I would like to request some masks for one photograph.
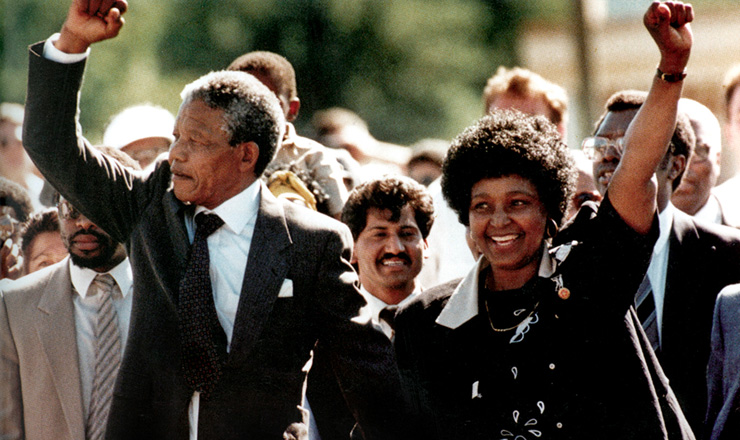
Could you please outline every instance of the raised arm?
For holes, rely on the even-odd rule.
[[[655,76],[647,98],[629,127],[625,137],[625,151],[609,187],[609,197],[614,207],[628,224],[636,230],[643,233],[649,231],[656,208],[656,184],[653,175],[665,154],[675,128],[678,102],[681,95],[683,74],[688,61],[692,43],[692,35],[689,23],[694,19],[694,13],[691,5],[680,2],[653,2],[645,13],[644,24],[658,47],[661,57],[658,67],[659,71],[669,76]]]
[[[84,53],[91,44],[117,36],[124,23],[123,15],[127,8],[127,2],[123,0],[74,0],[69,9],[67,17],[60,32],[60,37],[54,44],[56,48],[66,53]]]

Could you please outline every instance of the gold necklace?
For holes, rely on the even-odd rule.
[[[511,327],[502,329],[496,328],[493,324],[491,317],[487,298],[484,303],[487,313],[487,317],[490,325],[493,331],[498,332],[505,332],[513,330],[517,328],[530,318],[535,312],[539,304],[539,301],[535,304],[533,308],[527,316],[521,321],[517,324]]]

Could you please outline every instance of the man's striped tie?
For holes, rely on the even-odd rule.
[[[113,277],[109,274],[99,274],[94,280],[90,288],[90,293],[100,294],[100,299],[95,330],[95,368],[87,426],[86,440],[94,440],[103,439],[107,422],[116,376],[121,362],[121,340],[116,311],[113,305],[112,295],[120,290]]]
[[[635,306],[639,320],[649,340],[654,351],[657,353],[660,348],[656,308],[651,285],[648,277],[646,274],[635,296]]]

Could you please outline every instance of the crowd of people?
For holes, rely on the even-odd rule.
[[[300,109],[295,72],[286,57],[266,51],[250,52],[185,86],[177,116],[151,103],[129,107],[110,120],[101,145],[90,145],[79,126],[79,97],[86,61],[96,43],[118,37],[128,5],[124,0],[73,0],[60,32],[31,47],[26,105],[3,103],[0,112],[0,439],[513,439],[726,439],[740,436],[740,207],[734,177],[717,187],[722,141],[740,148],[740,68],[727,73],[725,125],[701,102],[681,97],[693,40],[694,8],[679,1],[653,2],[642,19],[661,55],[649,91],[621,90],[610,96],[592,134],[576,148],[566,146],[567,102],[566,90],[528,69],[499,67],[483,90],[484,116],[450,141],[425,138],[409,148],[376,140],[360,116],[336,107],[314,114],[315,140],[297,134],[294,124]]]

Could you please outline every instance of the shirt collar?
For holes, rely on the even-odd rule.
[[[672,225],[674,215],[676,208],[669,201],[666,207],[658,216],[659,222],[659,236],[654,246],[654,253],[660,253],[664,249],[668,242]]]
[[[286,126],[285,133],[283,138],[284,142],[290,139],[294,139],[297,135],[295,128],[293,124],[289,122],[286,122]]]
[[[380,321],[379,314],[384,308],[388,306],[385,302],[373,295],[362,286],[360,288],[360,293],[366,301],[367,304],[360,309],[357,317],[353,318],[353,321],[363,323],[373,321]],[[403,306],[408,303],[421,294],[421,289],[418,288],[396,305],[399,307]]]
[[[458,285],[453,292],[446,305],[435,321],[438,324],[453,329],[457,328],[474,317],[479,313],[479,299],[478,295],[479,277],[481,272],[491,264],[482,255],[473,268]],[[557,266],[556,258],[557,252],[552,256],[545,246],[543,253],[538,273],[538,277],[549,278],[554,274]],[[562,259],[568,256],[566,252]]]
[[[217,214],[224,222],[227,227],[239,235],[247,224],[256,217],[259,209],[260,195],[260,179],[257,179],[241,192],[222,203],[214,209],[210,210],[202,206],[197,206],[194,213],[196,215],[202,212]]]
[[[723,219],[721,207],[715,195],[711,193],[707,201],[694,215],[695,218],[701,220],[717,224],[722,224]]]
[[[85,298],[91,283],[97,275],[102,274],[91,269],[80,267],[72,263],[72,261],[69,257],[65,257],[69,260],[70,275],[73,286],[79,295],[83,298]],[[133,277],[131,267],[127,256],[123,261],[107,272],[102,273],[108,273],[114,278],[120,289],[124,298],[128,295],[133,283]]]

